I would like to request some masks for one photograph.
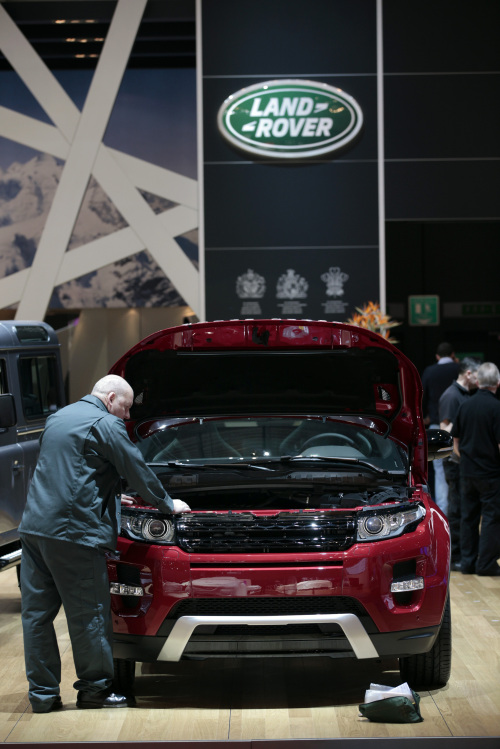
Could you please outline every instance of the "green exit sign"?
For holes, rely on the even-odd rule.
[[[422,296],[409,296],[409,324],[412,326],[435,326],[439,325],[439,296],[428,295]]]

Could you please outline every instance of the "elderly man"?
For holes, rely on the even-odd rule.
[[[462,489],[461,504],[461,573],[489,576],[500,576],[500,568],[497,561],[500,556],[500,403],[495,396],[500,380],[500,372],[495,364],[486,361],[477,371],[478,392],[459,408],[452,430],[455,451],[460,455]]]
[[[134,395],[128,383],[120,377],[109,375],[98,381],[89,395],[49,416],[41,440],[41,450],[28,494],[26,506],[19,529],[22,543],[21,583],[23,628],[26,670],[29,686],[29,697],[33,712],[44,713],[63,707],[60,696],[61,662],[53,623],[62,603],[66,615],[76,671],[77,708],[124,707],[134,703],[133,697],[112,693],[113,666],[111,609],[105,552],[115,550],[120,517],[121,477],[146,501],[165,513],[190,511],[185,503],[170,497],[155,474],[146,464],[139,450],[130,440],[123,420],[129,417]]]

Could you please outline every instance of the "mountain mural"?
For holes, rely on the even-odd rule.
[[[4,170],[0,170],[0,278],[31,266],[63,168],[63,162],[49,155],[42,154],[23,164],[14,163]],[[184,305],[185,301],[146,250],[58,286],[54,291],[50,304],[51,308],[75,309],[89,307],[147,307]],[[126,222],[96,181],[91,177],[72,235],[67,252],[127,226]],[[175,239],[192,262],[197,262],[197,231],[195,230]],[[142,193],[153,211],[158,214],[170,209],[175,203],[147,193]]]

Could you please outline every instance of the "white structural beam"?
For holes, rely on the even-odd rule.
[[[386,245],[385,222],[385,186],[384,115],[383,32],[383,0],[377,0],[376,8],[377,48],[377,128],[378,162],[378,202],[379,224],[379,302],[382,313],[386,314]]]
[[[79,113],[73,102],[44,63],[5,10],[0,4],[0,47],[4,55],[52,120],[56,123],[69,144],[72,141],[78,124]]]
[[[26,286],[16,314],[16,319],[34,319],[45,315],[61,263],[72,233],[97,155],[128,60],[147,0],[119,0],[102,51],[72,143],[32,265]]]
[[[184,176],[113,149],[109,148],[107,150],[112,156],[134,186],[156,195],[195,209],[198,207],[198,184],[196,180]]]
[[[158,196],[192,208],[197,208],[198,200],[198,184],[195,180],[111,148],[106,148],[134,186]],[[70,147],[62,134],[55,126],[43,123],[36,119],[0,106],[0,136],[10,139],[29,147],[63,160],[67,159]],[[99,162],[99,152],[97,158],[97,165]]]
[[[65,253],[55,284],[59,285],[101,268],[147,249],[144,244],[130,228],[126,227]],[[170,241],[174,242],[173,238],[197,228],[198,213],[194,210],[183,206],[178,206],[159,215],[158,219],[166,235],[171,237]],[[16,303],[21,299],[29,274],[29,269],[25,269],[0,279],[0,299],[3,307],[7,307]]]
[[[26,146],[54,156],[61,159],[66,160],[69,153],[70,145],[59,130],[52,125],[42,122],[4,107],[0,106],[0,136],[4,137]]]
[[[3,308],[12,306],[18,302],[22,297],[29,274],[29,269],[25,269],[12,274],[11,274],[0,279],[0,295],[1,305]]]
[[[136,187],[192,208],[197,207],[197,185],[195,181],[114,150],[105,148],[96,136],[102,137],[117,91],[140,20],[146,0],[119,0],[82,115],[0,5],[0,47],[24,82],[55,124],[55,128],[18,114],[1,107],[0,134],[67,160],[64,171],[32,268],[0,280],[0,289],[8,289],[9,293],[1,298],[4,307],[22,299],[16,316],[34,318],[44,316],[53,286],[49,289],[50,283],[61,283],[61,278],[68,280],[68,268],[82,268],[76,256],[67,261],[65,252],[83,195],[82,188],[92,172],[129,224],[128,235],[135,233],[137,241],[129,244],[149,251],[189,305],[198,313],[200,288],[198,272],[174,240],[181,232],[168,236],[160,216],[156,216],[141,196]],[[184,232],[197,227],[190,211]],[[177,231],[170,219],[166,222],[173,231]],[[83,254],[87,245],[79,249],[79,256]],[[42,277],[38,275],[38,270],[46,271]],[[42,296],[40,285],[41,279],[44,283]],[[17,299],[12,299],[13,294],[20,294]],[[64,189],[61,197],[61,182]]]
[[[61,284],[142,251],[147,249],[144,244],[130,228],[125,228],[108,235],[97,239],[83,246],[66,253],[56,280],[56,286]],[[165,234],[172,237],[194,229],[197,225],[197,212],[188,208],[179,206],[161,214],[159,224],[163,229]]]
[[[204,118],[203,107],[203,59],[202,36],[202,0],[196,0],[196,53],[197,65],[196,70],[197,82],[197,149],[198,171],[198,193],[199,215],[198,244],[199,270],[201,280],[205,278],[205,231],[204,208],[204,129],[203,122]],[[200,282],[199,301],[200,311],[198,315],[201,320],[206,319],[206,301],[205,284]]]
[[[198,272],[181,248],[170,238],[166,237],[163,228],[156,219],[154,213],[146,201],[129,182],[110,154],[103,147],[99,160],[94,169],[94,176],[106,193],[113,195],[114,204],[130,226],[138,235],[161,268],[169,267],[169,275],[178,291],[190,306],[196,294],[198,283]]]

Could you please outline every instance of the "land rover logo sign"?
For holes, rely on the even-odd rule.
[[[299,159],[313,157],[339,149],[356,137],[362,127],[363,115],[358,103],[348,94],[327,84],[297,79],[267,81],[240,90],[228,97],[219,110],[218,117],[219,130],[230,143],[252,154],[267,155],[279,159]]]

